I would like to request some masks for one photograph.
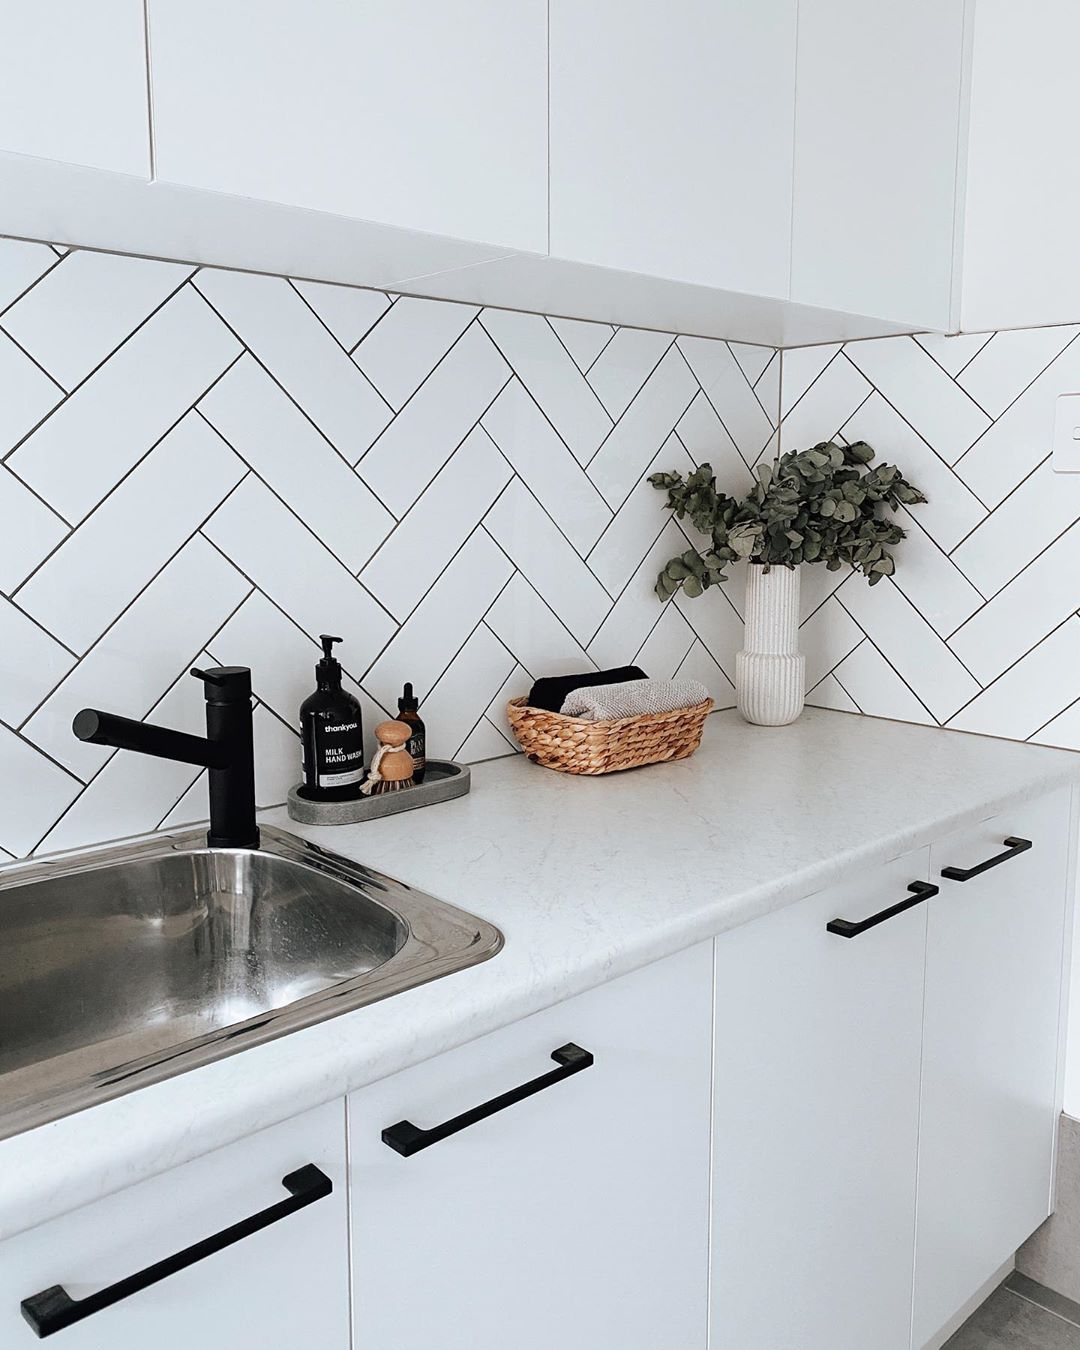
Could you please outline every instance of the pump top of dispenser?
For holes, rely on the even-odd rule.
[[[413,687],[411,682],[405,682],[403,689],[403,694],[398,700],[398,706],[399,712],[418,712],[418,701],[413,692]]]
[[[321,634],[320,639],[324,655],[317,664],[315,670],[317,680],[321,686],[339,687],[341,682],[341,666],[333,654],[333,644],[343,642],[342,638],[337,636]]]

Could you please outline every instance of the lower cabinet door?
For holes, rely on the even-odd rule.
[[[338,1100],[11,1238],[0,1245],[0,1345],[5,1350],[28,1350],[39,1343],[38,1335],[19,1310],[23,1300],[30,1300],[42,1333],[60,1350],[347,1350],[350,1346],[344,1103]],[[285,1201],[285,1212],[257,1230],[148,1286],[54,1330],[58,1314],[89,1312],[104,1291],[196,1244],[212,1247],[206,1240]],[[62,1296],[36,1297],[58,1285],[75,1304],[72,1310]]]
[[[707,1314],[711,996],[711,944],[700,945],[353,1094],[349,1101],[355,1343],[360,1350],[705,1350]],[[405,1155],[383,1141],[387,1128]]]
[[[920,1049],[927,904],[908,884],[925,882],[930,857],[924,848],[875,869],[853,869],[853,879],[717,938],[711,1350],[909,1350],[913,1270]],[[868,927],[864,922],[909,901],[912,905]],[[838,920],[842,933],[827,931]]]
[[[1049,1213],[1058,1099],[1058,1057],[1071,830],[1068,788],[952,835],[932,847],[932,874],[942,893],[930,906],[928,947],[913,1346],[918,1350],[990,1279]]]

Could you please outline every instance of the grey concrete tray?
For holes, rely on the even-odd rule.
[[[405,789],[344,802],[315,802],[300,796],[298,786],[290,789],[287,806],[290,818],[304,824],[317,825],[333,825],[352,824],[382,817],[459,797],[470,792],[471,780],[469,767],[455,762],[428,759],[423,783]]]

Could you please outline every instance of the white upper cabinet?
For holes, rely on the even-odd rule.
[[[143,6],[141,0],[0,0],[0,150],[145,177],[151,171]]]
[[[547,239],[547,0],[457,0],[435,5],[422,0],[306,0],[228,0],[148,0],[157,175],[159,179],[523,250],[545,251]]]
[[[557,257],[730,290],[784,298],[788,291],[797,0],[675,0],[662,6],[645,0],[551,0],[551,253]]]
[[[868,3],[864,0],[800,0],[796,87],[794,199],[792,223],[791,299],[798,302],[884,318],[918,327],[950,327],[965,40],[965,0],[906,0],[901,4]]]
[[[1080,45],[1080,7],[1072,0],[979,0],[976,6],[964,242],[961,325],[971,331],[1075,321],[1080,313],[1080,272],[1076,258],[1077,220],[1080,209],[1080,176],[1076,171],[1076,53]]]

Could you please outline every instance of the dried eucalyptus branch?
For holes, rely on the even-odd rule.
[[[680,588],[690,598],[727,579],[725,565],[742,560],[772,566],[794,567],[801,563],[824,563],[830,571],[847,564],[864,574],[873,585],[896,570],[890,547],[906,537],[905,529],[880,514],[882,508],[915,505],[928,499],[891,464],[869,468],[876,452],[863,440],[845,446],[829,441],[800,452],[788,452],[772,463],[759,466],[755,485],[741,501],[718,491],[712,467],[706,463],[684,478],[681,473],[656,473],[648,479],[653,486],[667,493],[667,507],[710,539],[712,545],[701,551],[692,548],[670,560],[658,576],[655,589],[661,600],[669,600]]]

